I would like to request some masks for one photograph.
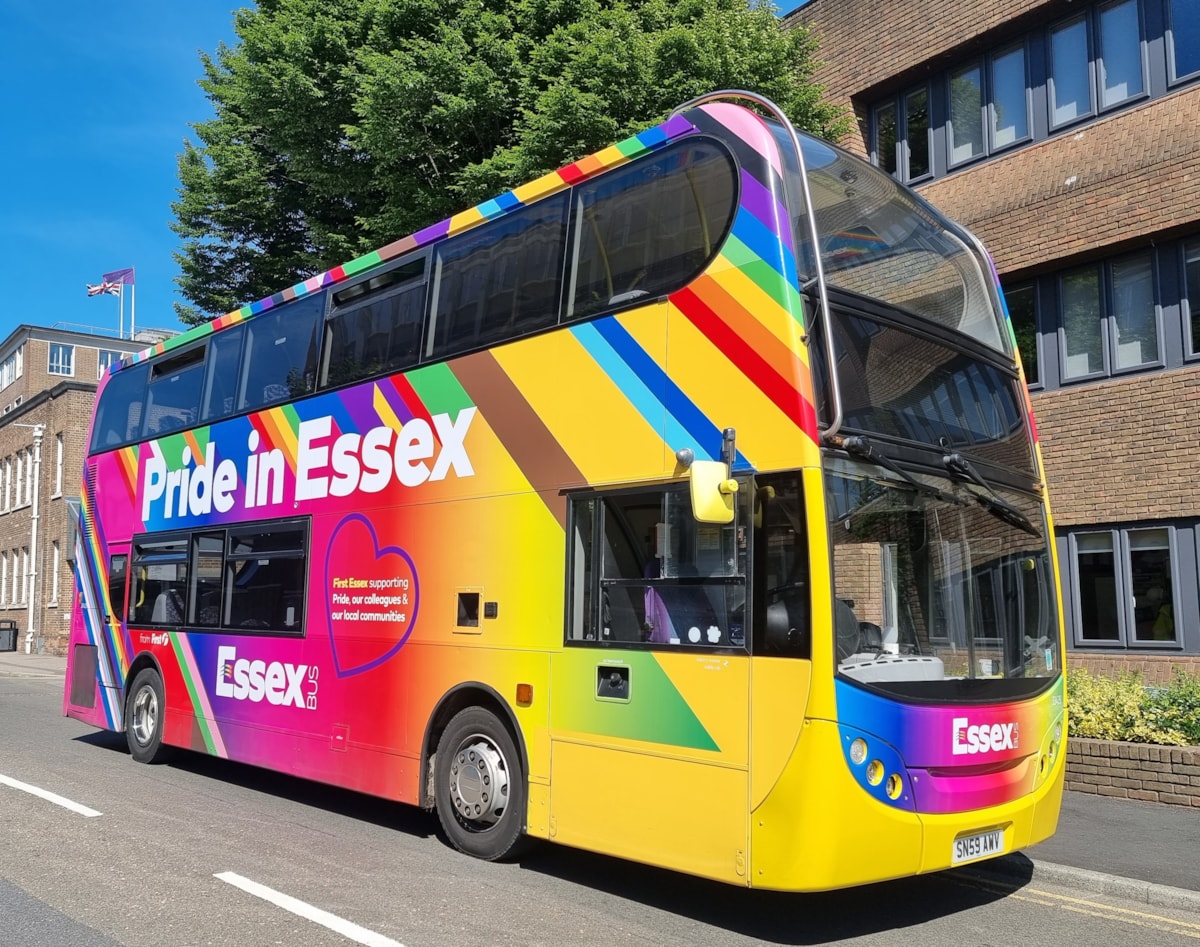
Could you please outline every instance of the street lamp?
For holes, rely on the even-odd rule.
[[[32,653],[35,640],[37,640],[39,654],[42,647],[35,631],[38,569],[37,562],[37,547],[39,511],[41,444],[45,429],[45,424],[36,424],[14,423],[12,427],[30,428],[33,432],[33,486],[31,516],[30,565],[31,571],[26,573],[26,580],[29,584],[28,607],[28,628],[25,640],[25,654]]]

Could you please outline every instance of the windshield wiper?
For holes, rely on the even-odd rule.
[[[947,470],[960,476],[987,490],[989,495],[974,494],[975,501],[999,519],[1036,537],[1041,538],[1043,533],[1014,506],[1002,499],[988,481],[983,478],[961,454],[952,453],[943,456],[942,461]]]
[[[916,478],[902,468],[891,458],[877,450],[865,436],[858,435],[843,438],[840,445],[848,454],[881,467],[897,475],[917,491],[937,498],[941,501],[965,506],[966,500]]]

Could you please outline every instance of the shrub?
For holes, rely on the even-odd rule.
[[[1126,673],[1116,677],[1093,675],[1082,668],[1068,672],[1068,732],[1075,737],[1182,746],[1200,743],[1200,681],[1177,671],[1177,680],[1167,687],[1151,691],[1146,688],[1140,674]]]
[[[1158,726],[1181,733],[1189,744],[1200,745],[1200,678],[1192,677],[1177,668],[1175,679],[1168,687],[1149,690],[1147,697],[1147,711],[1154,716]]]

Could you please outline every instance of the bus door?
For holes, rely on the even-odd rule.
[[[109,544],[105,551],[106,560],[94,564],[107,570],[107,583],[104,576],[93,574],[93,560],[88,556],[75,554],[73,565],[76,572],[81,617],[86,629],[86,636],[73,635],[72,645],[71,678],[68,702],[77,708],[94,710],[98,722],[103,715],[107,720],[97,724],[119,729],[122,725],[122,688],[124,680],[120,654],[128,652],[128,641],[124,636],[123,621],[130,549],[128,542]]]
[[[743,621],[746,590],[746,529],[741,516],[729,525],[702,524],[693,520],[687,484],[676,481],[664,487],[579,496],[571,502],[567,642],[562,654],[554,656],[551,711],[551,838],[569,844],[739,882],[746,858],[749,668]]]

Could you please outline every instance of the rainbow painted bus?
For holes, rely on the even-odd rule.
[[[527,838],[544,839],[748,887],[814,891],[913,875],[1015,851],[1054,833],[1063,785],[1065,732],[1061,601],[1036,428],[995,270],[971,235],[874,167],[794,128],[774,105],[750,93],[724,92],[689,102],[664,123],[506,194],[127,359],[102,379],[90,430],[74,564],[77,586],[64,699],[65,714],[126,735],[133,759],[149,763],[180,747],[435,810],[450,844],[476,857],[511,857]]]

